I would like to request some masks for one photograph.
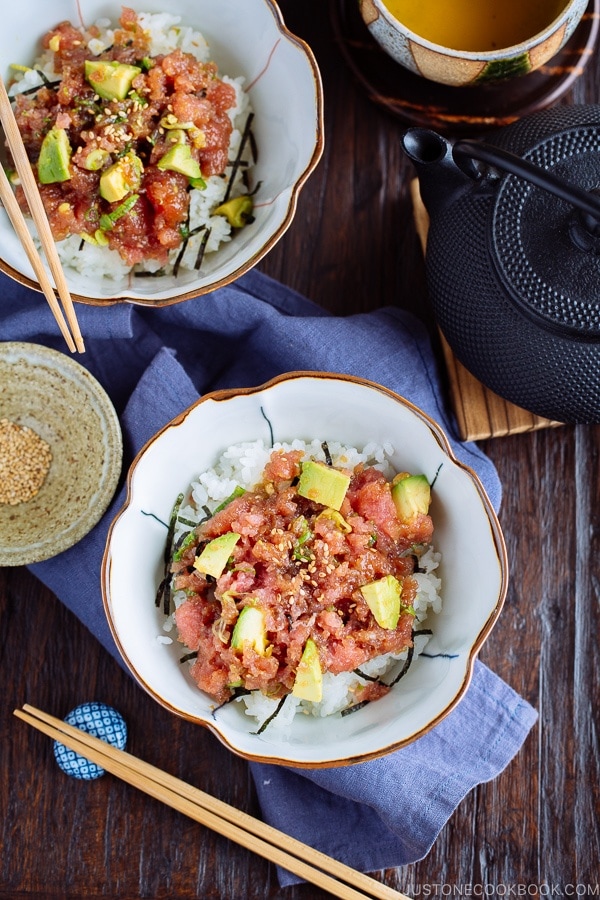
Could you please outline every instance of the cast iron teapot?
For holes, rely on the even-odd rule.
[[[469,371],[496,394],[540,416],[567,423],[600,423],[600,105],[557,107],[533,114],[496,132],[484,142],[463,139],[451,144],[446,138],[424,128],[409,128],[402,137],[403,148],[417,169],[422,197],[430,218],[426,256],[427,281],[435,318],[455,355]]]

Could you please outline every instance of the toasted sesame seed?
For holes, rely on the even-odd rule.
[[[19,425],[3,417],[0,421],[0,504],[16,505],[31,499],[38,493],[48,473],[52,459],[52,455],[49,445],[31,428]]]

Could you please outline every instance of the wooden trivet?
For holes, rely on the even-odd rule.
[[[456,358],[441,332],[440,337],[449,380],[450,397],[457,421],[460,437],[464,440],[478,440],[532,431],[562,424],[533,414],[503,399],[480,383]],[[420,195],[418,180],[414,179],[411,185],[411,191],[415,224],[424,253],[430,221]]]

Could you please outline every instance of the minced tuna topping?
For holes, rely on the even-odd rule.
[[[292,693],[309,700],[319,700],[318,681],[324,672],[336,674],[355,670],[371,658],[411,648],[414,611],[412,605],[418,586],[415,577],[419,549],[431,542],[434,527],[426,506],[415,505],[407,515],[395,496],[395,486],[408,476],[403,472],[390,483],[380,469],[362,464],[348,471],[317,463],[317,476],[302,459],[303,451],[273,451],[258,486],[233,498],[194,529],[182,541],[171,562],[172,589],[185,592],[186,598],[174,613],[180,641],[196,655],[190,673],[199,687],[221,704],[241,691],[260,691],[274,700]],[[390,689],[378,681],[366,686],[360,699],[376,699]],[[212,569],[212,560],[219,546],[221,558]]]
[[[141,26],[135,11],[124,7],[111,46],[94,56],[88,48],[99,28],[92,26],[85,32],[65,20],[43,36],[43,48],[53,55],[56,79],[15,95],[15,115],[29,157],[32,162],[53,234],[58,242],[74,234],[91,243],[111,247],[131,266],[152,260],[161,265],[167,264],[170,252],[181,247],[189,234],[190,189],[202,187],[205,179],[225,173],[232,130],[229,112],[236,104],[235,88],[219,77],[214,62],[203,62],[179,48],[169,53],[151,56],[151,34]],[[27,209],[20,187],[16,188],[18,199]]]

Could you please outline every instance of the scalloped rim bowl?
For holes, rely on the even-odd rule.
[[[73,299],[93,305],[130,301],[141,305],[164,306],[204,294],[230,283],[257,264],[283,235],[293,220],[301,187],[317,165],[323,151],[323,103],[321,79],[314,55],[307,44],[289,32],[274,0],[174,0],[166,5],[160,0],[139,0],[129,5],[140,11],[163,12],[181,16],[181,23],[203,32],[221,73],[233,77],[244,76],[254,112],[253,131],[259,157],[252,169],[253,185],[261,184],[255,198],[255,221],[212,254],[206,255],[201,273],[187,272],[161,278],[102,279],[90,273],[65,272]],[[26,3],[9,4],[3,11],[3,25],[0,35],[0,56],[4,61],[3,77],[8,79],[10,63],[30,64],[39,52],[39,42],[46,31],[62,20],[90,23],[103,16],[115,23],[120,13],[120,4],[98,0],[30,0]],[[37,280],[4,210],[0,210],[0,269],[19,282],[39,291]]]
[[[350,376],[294,371],[255,388],[209,393],[158,432],[139,453],[129,470],[127,497],[109,530],[102,568],[102,587],[105,609],[114,638],[128,667],[146,691],[170,711],[209,728],[232,751],[248,759],[302,767],[345,765],[384,755],[419,738],[450,712],[464,695],[471,677],[475,656],[498,618],[506,594],[508,571],[505,546],[498,519],[476,474],[456,459],[444,434],[432,419],[400,396],[379,385]],[[288,741],[266,731],[257,736],[255,720],[245,715],[237,702],[215,710],[213,701],[198,689],[178,660],[185,651],[180,643],[161,643],[163,615],[155,606],[156,589],[162,577],[166,528],[176,497],[231,444],[259,438],[267,442],[298,439],[337,440],[359,448],[371,441],[393,445],[392,463],[397,469],[425,473],[434,486],[431,513],[435,524],[434,545],[443,554],[439,569],[444,600],[441,613],[427,620],[434,631],[425,656],[415,658],[406,676],[388,695],[348,716],[313,717],[296,715]]]

